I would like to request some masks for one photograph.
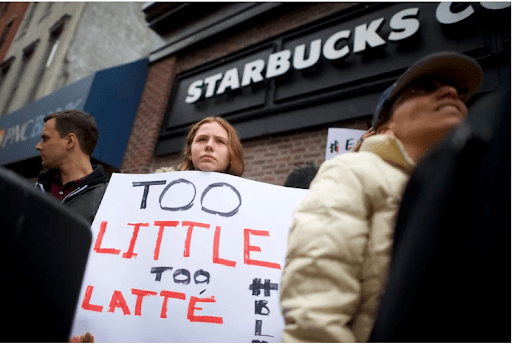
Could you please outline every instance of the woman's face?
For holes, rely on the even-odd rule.
[[[196,170],[211,172],[225,172],[230,164],[230,157],[228,145],[228,133],[218,122],[210,122],[200,126],[193,140],[191,147],[191,156],[192,162]]]

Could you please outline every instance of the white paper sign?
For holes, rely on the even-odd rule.
[[[279,304],[280,281],[286,253],[288,234],[295,206],[306,195],[307,190],[282,187],[253,181],[225,174],[190,171],[150,174],[113,174],[93,224],[93,240],[71,336],[91,332],[97,342],[232,342],[249,343],[253,341],[280,342],[284,325]]]
[[[326,151],[326,161],[336,156],[350,151],[349,147],[354,147],[359,139],[366,131],[364,130],[351,129],[339,128],[329,128],[328,131]]]

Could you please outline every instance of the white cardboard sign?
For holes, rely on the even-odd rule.
[[[354,147],[359,139],[366,131],[364,130],[351,129],[339,128],[329,128],[328,132],[326,150],[326,161],[340,154],[346,153],[350,151],[349,147]]]
[[[113,174],[92,227],[93,239],[71,336],[90,331],[98,342],[241,342],[280,342],[284,325],[279,304],[280,281],[286,253],[288,234],[295,206],[306,195],[307,190],[282,187],[253,181],[225,174],[190,171],[150,174]]]

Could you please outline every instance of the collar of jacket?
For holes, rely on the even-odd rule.
[[[359,151],[361,152],[365,151],[374,153],[390,164],[397,166],[405,170],[409,173],[415,168],[416,164],[408,155],[402,143],[393,135],[374,135],[364,140]]]
[[[79,185],[79,187],[86,185],[90,185],[89,186],[108,182],[109,179],[105,172],[104,168],[100,165],[92,165],[93,172],[85,177],[83,181]],[[48,189],[52,182],[54,177],[57,172],[56,170],[48,170],[48,171],[41,173],[38,178],[37,184],[41,184],[45,190],[49,190]]]

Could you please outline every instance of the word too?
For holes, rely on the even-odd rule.
[[[173,274],[173,279],[176,284],[182,284],[187,285],[191,283],[191,278],[190,271],[186,269],[183,268],[175,270]],[[194,283],[197,284],[205,284],[203,283],[209,284],[210,280],[210,273],[199,268],[194,274]],[[155,281],[161,281],[162,274],[167,271],[171,271],[174,267],[167,267],[161,266],[163,267],[151,267],[151,274],[156,274]],[[200,280],[199,277],[204,277]]]
[[[201,200],[202,211],[212,214],[216,214],[225,217],[231,217],[237,213],[242,203],[241,195],[235,187],[227,183],[221,182],[217,182],[209,185],[202,193]],[[189,209],[193,206],[196,195],[196,187],[191,181],[179,178],[181,179],[174,180],[169,183],[160,194],[159,201],[161,209],[169,211],[184,211]],[[206,208],[203,204],[203,201],[207,194],[214,188],[218,188],[220,187],[226,187],[236,195],[238,199],[238,204],[234,209],[227,212],[223,212]],[[162,201],[167,192],[174,186],[179,184],[185,184],[190,185],[193,189],[193,197],[189,200],[185,200],[182,205],[174,207],[170,207],[162,205]],[[150,186],[160,185],[164,185],[168,182],[165,180],[160,180],[157,181],[132,182],[133,187],[144,187],[144,189],[140,209],[145,209],[147,205],[147,199],[149,192]]]
[[[250,236],[263,236],[270,237],[269,232],[264,230],[255,230],[246,228],[244,231],[244,242],[243,246],[244,254],[244,264],[266,267],[276,269],[281,269],[280,264],[276,263],[251,259],[250,252],[261,252],[261,248],[257,246],[250,246]],[[216,225],[213,240],[213,250],[212,263],[231,267],[235,267],[237,262],[225,259],[220,257],[219,252],[221,233],[221,227]],[[175,228],[179,226],[180,221],[155,221],[154,226],[158,228],[158,232],[153,255],[153,260],[159,260],[160,249],[164,231],[167,228]],[[187,232],[184,247],[183,257],[189,257],[193,230],[196,228],[210,229],[210,224],[187,221],[182,221],[180,226],[187,227]],[[103,239],[107,229],[107,221],[102,221],[100,227],[98,235],[94,245],[94,251],[99,254],[104,254],[119,255],[122,250],[114,248],[102,248]],[[126,252],[122,253],[122,258],[127,259],[135,258],[138,254],[134,252],[135,246],[141,227],[149,227],[149,223],[129,223],[126,225],[134,227],[133,234]]]
[[[162,309],[161,307],[160,318],[167,319],[168,303],[169,299],[186,300],[185,293],[163,290],[159,294],[155,291],[137,289],[131,288],[131,294],[137,296],[134,308],[134,316],[142,316],[142,306],[144,298],[150,296],[159,296],[163,298]],[[191,322],[198,322],[219,324],[223,324],[223,318],[216,316],[201,316],[195,315],[195,310],[202,310],[203,308],[197,306],[198,303],[216,303],[215,296],[204,298],[199,298],[194,296],[190,296],[187,312],[187,319]],[[112,295],[107,312],[114,313],[116,308],[120,308],[124,315],[131,315],[131,312],[122,292],[116,289]],[[91,303],[94,286],[88,284],[81,307],[82,309],[100,313],[104,310],[103,306]]]

